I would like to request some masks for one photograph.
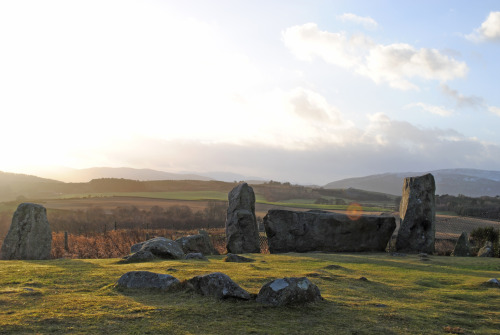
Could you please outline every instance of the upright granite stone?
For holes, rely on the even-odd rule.
[[[313,211],[303,212],[283,210],[270,210],[264,218],[264,223],[268,240],[269,252],[274,253],[322,251],[328,252],[356,251],[384,251],[391,236],[396,227],[395,218],[391,216],[371,215],[364,215],[354,218],[344,214],[319,211]]]
[[[229,192],[228,197],[229,203],[227,211],[227,218],[225,226],[227,242],[226,247],[228,252],[237,254],[246,253],[260,253],[260,248],[258,228],[255,213],[255,197],[253,189],[246,183],[242,183]]]
[[[49,259],[51,255],[52,235],[50,226],[48,221],[45,207],[31,203],[21,203],[18,207],[13,216],[11,225],[8,233],[3,243],[1,250],[2,259],[7,260],[15,259],[30,260],[38,260]]]
[[[402,193],[402,199],[400,203],[400,226],[396,242],[396,247],[397,251],[412,252],[434,253],[435,233],[435,181],[432,174],[427,174],[422,176],[405,178]]]
[[[451,255],[453,256],[466,257],[471,256],[471,249],[469,243],[468,236],[466,232],[462,232],[462,233],[459,238]]]

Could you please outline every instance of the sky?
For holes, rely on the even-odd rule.
[[[57,167],[85,168],[97,166],[147,168],[170,172],[197,173],[220,171],[288,182],[324,184],[344,178],[389,172],[426,171],[448,168],[472,168],[500,171],[500,61],[500,3],[496,1],[374,1],[216,0],[210,1],[46,0],[42,1],[2,0],[0,6],[0,171],[36,174]]]

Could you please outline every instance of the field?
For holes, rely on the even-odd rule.
[[[482,286],[482,282],[500,275],[500,259],[461,258],[432,256],[430,261],[423,262],[415,255],[400,257],[385,253],[333,254],[310,253],[273,255],[265,254],[245,255],[256,259],[256,263],[227,263],[222,261],[223,256],[209,256],[209,261],[159,261],[137,264],[118,264],[117,259],[83,260],[60,259],[45,261],[0,261],[0,333],[23,333],[190,334],[444,334],[497,334],[500,327],[500,289]],[[324,301],[308,305],[276,308],[259,304],[254,301],[219,301],[190,292],[163,293],[144,291],[118,291],[113,285],[121,275],[130,270],[146,270],[161,273],[168,273],[182,280],[198,275],[219,271],[225,273],[250,293],[257,293],[262,285],[271,279],[284,277],[306,276],[320,288]]]

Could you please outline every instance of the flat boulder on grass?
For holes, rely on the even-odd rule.
[[[131,250],[130,251],[131,253],[135,253],[139,251],[141,249],[145,242],[142,242],[135,244],[131,246]]]
[[[201,253],[205,255],[217,255],[218,253],[213,246],[209,236],[206,232],[194,235],[185,236],[175,240],[181,247],[184,253],[188,254],[189,253]]]
[[[229,252],[223,260],[225,262],[236,262],[240,263],[247,262],[254,262],[255,260],[253,259],[238,255],[230,253]]]
[[[151,261],[157,259],[157,257],[149,251],[140,250],[132,254],[126,256],[122,258],[121,263],[129,263],[144,262]]]
[[[157,237],[144,242],[140,250],[141,251],[149,251],[154,255],[160,258],[167,259],[183,259],[185,255],[180,245],[174,241],[163,237]]]
[[[480,257],[494,257],[494,255],[493,244],[489,241],[487,241],[483,247],[479,250],[477,256]]]
[[[258,294],[257,298],[257,302],[274,306],[280,306],[297,304],[301,304],[323,300],[321,296],[319,288],[308,280],[306,277],[302,277],[298,278],[294,277],[288,278],[286,277],[281,279],[276,279],[264,285]]]
[[[499,280],[495,278],[492,278],[482,284],[484,286],[489,287],[500,288],[500,282]]]
[[[211,296],[220,299],[225,299],[232,298],[244,300],[250,300],[251,298],[250,294],[233,281],[230,277],[225,274],[218,272],[217,272],[195,277],[191,279],[187,280],[187,286],[192,289],[197,293],[206,296]]]
[[[188,253],[185,257],[186,260],[199,260],[208,261],[208,259],[201,253]]]
[[[147,271],[132,271],[128,272],[121,276],[117,282],[117,287],[123,289],[156,289],[164,291],[170,291],[175,289],[180,286],[180,281],[176,278],[172,276],[167,274],[163,274],[155,273]]]

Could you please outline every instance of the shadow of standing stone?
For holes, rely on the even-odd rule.
[[[50,259],[51,255],[52,237],[51,229],[48,221],[45,207],[37,204],[29,203],[21,203],[18,207],[13,216],[11,225],[8,233],[4,240],[1,250],[1,258],[5,260],[39,260]]]
[[[229,192],[228,197],[229,203],[227,211],[227,218],[225,226],[227,242],[226,247],[228,252],[236,254],[249,253],[260,253],[260,245],[258,229],[255,213],[255,195],[253,189],[246,183],[242,183]]]
[[[400,217],[401,223],[396,242],[396,250],[406,252],[417,252],[434,253],[435,233],[435,181],[432,174],[427,174],[422,176],[405,178],[402,193],[402,199],[400,205]]]

